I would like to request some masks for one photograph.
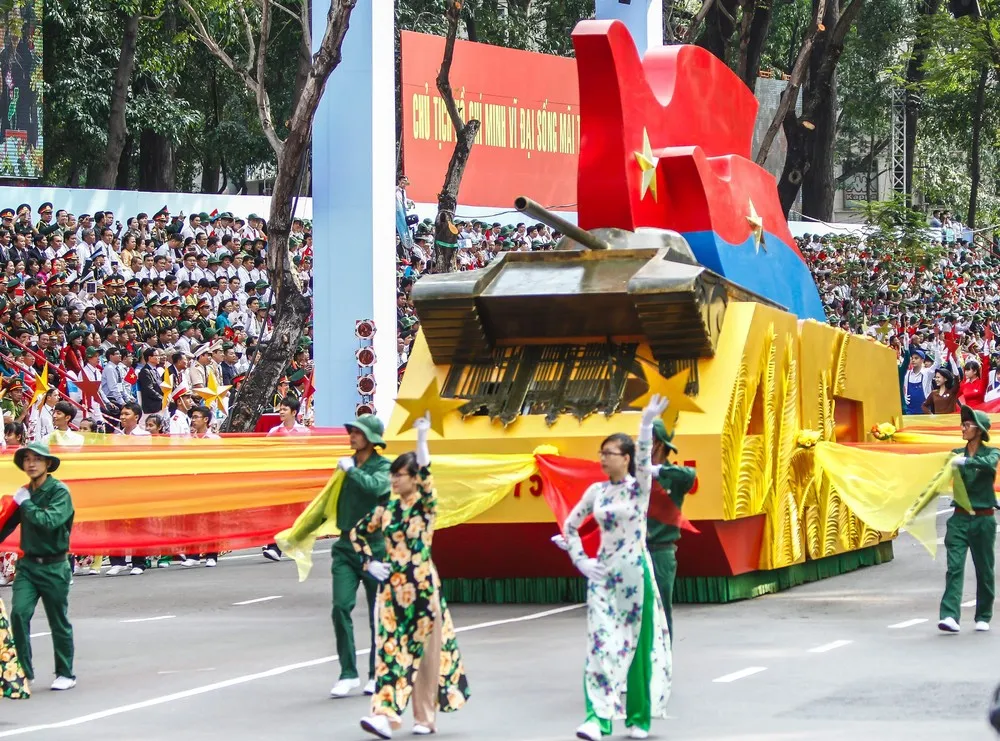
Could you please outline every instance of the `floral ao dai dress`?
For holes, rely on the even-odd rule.
[[[450,712],[461,708],[470,694],[450,614],[442,596],[440,579],[430,556],[437,502],[429,467],[419,472],[418,496],[410,506],[405,506],[400,498],[393,496],[387,505],[377,507],[362,519],[350,533],[352,543],[366,564],[373,556],[367,541],[368,534],[383,530],[390,576],[380,585],[376,603],[376,689],[372,701],[372,714],[387,716],[394,725],[399,725],[401,714],[413,699],[414,721],[433,729],[435,711]]]
[[[18,660],[15,647],[3,601],[0,599],[0,698],[23,699],[30,695],[28,682]]]
[[[565,534],[574,564],[587,557],[579,533],[580,526],[591,513],[600,529],[601,543],[597,558],[607,571],[604,580],[587,580],[588,651],[585,672],[585,688],[589,720],[600,721],[603,733],[611,733],[611,719],[624,717],[627,725],[648,730],[650,717],[665,717],[670,690],[671,654],[668,628],[660,597],[652,582],[652,563],[646,547],[646,520],[651,488],[651,434],[641,434],[636,446],[637,477],[627,476],[620,482],[605,481],[591,485],[566,519]],[[627,689],[627,704],[622,701]]]

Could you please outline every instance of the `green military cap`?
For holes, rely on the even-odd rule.
[[[384,447],[387,446],[382,436],[384,432],[384,425],[374,414],[365,414],[350,422],[345,423],[344,427],[349,430],[352,428],[357,429],[362,432],[368,441],[373,445]],[[299,371],[299,373],[304,373],[304,371]]]
[[[178,330],[182,332],[186,331],[194,325],[188,321],[180,321],[177,326]]]
[[[988,414],[980,410],[976,410],[964,405],[960,406],[960,415],[962,423],[971,422],[982,431],[982,442],[989,442],[989,431],[991,427],[991,423]]]
[[[654,438],[660,441],[670,450],[675,453],[679,452],[676,447],[672,442],[673,436],[674,435],[667,432],[665,424],[661,418],[657,418],[653,423],[653,434]]]
[[[235,347],[234,343],[230,342],[225,342],[222,344],[222,348],[225,352],[225,350],[233,349]]]
[[[255,288],[258,290],[265,289],[269,287],[268,281],[264,280],[258,280],[255,284]]]
[[[217,336],[219,332],[215,329],[210,327],[203,331],[203,337],[206,341],[211,339]]]
[[[15,277],[8,279],[5,287],[9,290],[14,289],[20,284],[20,280]]]
[[[208,256],[208,264],[213,266],[213,264],[217,265],[221,263],[221,257],[217,254],[212,254]]]
[[[265,311],[269,309],[270,308],[270,304],[266,302],[260,302],[258,307],[258,311],[264,310]]]
[[[84,337],[85,333],[81,330],[72,330],[67,337],[67,341],[71,342],[75,339]]]
[[[206,212],[201,212],[196,215],[203,221],[208,221],[210,217],[208,213]]]
[[[87,347],[85,354],[87,358],[89,358],[100,355],[102,354],[100,349],[97,347]]]
[[[51,453],[47,442],[41,441],[34,441],[15,451],[14,456],[15,465],[23,471],[23,466],[24,458],[27,452],[31,452],[42,457],[47,460],[48,466],[47,468],[48,472],[54,472],[60,467],[60,459]]]
[[[248,220],[259,220],[260,218],[257,214],[253,213],[252,213],[248,215]]]

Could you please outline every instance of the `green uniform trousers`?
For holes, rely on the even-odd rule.
[[[332,548],[333,599],[332,618],[335,633],[337,650],[341,667],[340,679],[349,679],[358,678],[352,615],[356,602],[359,583],[364,585],[368,608],[367,613],[371,634],[371,649],[369,655],[369,678],[375,679],[375,648],[374,607],[378,582],[361,569],[361,557],[352,550],[349,552],[338,545]]]
[[[995,593],[995,547],[997,523],[993,516],[972,516],[956,512],[947,522],[945,541],[947,556],[947,567],[945,591],[940,604],[940,618],[952,617],[959,622],[967,550],[971,553],[976,575],[976,600],[975,621],[989,622],[992,616]]]
[[[644,596],[639,637],[634,655],[627,674],[626,691],[626,728],[636,727],[647,732],[651,725],[651,712],[650,685],[652,677],[652,661],[655,600],[650,575],[644,564]],[[594,710],[586,690],[586,682],[584,682],[584,692],[586,711],[586,722],[596,721],[600,726],[602,735],[612,735],[612,720],[598,717]]]
[[[672,610],[672,597],[677,570],[676,553],[676,545],[671,544],[654,550],[650,550],[650,556],[652,561],[655,581],[661,597],[669,631],[671,646],[673,637]]]
[[[42,601],[52,636],[56,676],[75,678],[73,671],[74,648],[73,633],[68,614],[68,600],[71,577],[71,568],[66,558],[54,564],[39,564],[27,559],[20,559],[17,563],[17,571],[12,591],[11,622],[19,662],[28,680],[34,679],[30,641],[31,623],[38,601]]]

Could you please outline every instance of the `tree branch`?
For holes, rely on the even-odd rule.
[[[271,0],[262,0],[260,31],[260,39],[257,50],[256,77],[258,84],[256,98],[258,112],[264,133],[276,155],[280,157],[284,143],[277,134],[274,126],[271,107],[265,84],[266,64],[266,58],[272,21],[271,8]]]
[[[310,5],[310,0],[300,0],[300,14],[299,16],[304,47],[308,50],[310,57],[312,52],[311,22]]]
[[[442,97],[457,136],[460,135],[465,125],[458,111],[451,86],[449,77],[452,63],[461,7],[461,3],[456,0],[449,0],[447,13],[448,29],[442,64],[436,79],[436,86]]]
[[[208,32],[201,18],[188,0],[179,0],[179,4],[188,16],[194,27],[195,34],[211,53],[223,63],[225,67],[237,75],[252,93],[256,95],[258,86],[256,81],[250,76],[247,70],[240,66],[225,52],[220,45]]]
[[[247,59],[245,68],[248,73],[253,69],[255,57],[259,52],[255,50],[255,45],[253,37],[253,29],[248,17],[242,4],[238,4],[238,11],[243,21],[244,29],[246,35],[248,47]],[[257,79],[259,83],[261,79],[258,75]]]
[[[835,183],[839,186],[855,175],[868,172],[871,166],[877,159],[880,154],[888,145],[889,141],[888,136],[878,141],[865,156],[857,159],[846,162],[840,175],[835,178]]]
[[[780,99],[778,107],[763,139],[754,161],[759,165],[764,164],[773,142],[789,111],[793,111],[812,50],[815,39],[821,28],[821,21],[824,16],[827,0],[817,0],[815,7],[811,25],[807,31],[800,48],[787,85]]]
[[[716,0],[703,0],[703,4],[689,26],[684,35],[684,40],[693,40],[697,35],[700,30],[700,28]]]
[[[140,16],[139,19],[140,22],[152,22],[158,20],[163,16],[165,11],[161,10],[159,13],[154,16]]]
[[[273,6],[297,21],[301,21],[301,17],[300,14],[293,11],[289,8],[273,0],[270,1]]]

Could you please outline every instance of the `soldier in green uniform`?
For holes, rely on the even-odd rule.
[[[58,469],[60,462],[45,442],[34,442],[15,451],[14,463],[29,476],[29,483],[13,496],[18,509],[0,531],[0,540],[6,539],[20,524],[20,547],[24,554],[18,562],[17,574],[13,587],[11,619],[18,659],[28,679],[34,679],[30,641],[30,623],[38,602],[42,601],[52,636],[55,662],[56,678],[51,686],[52,690],[67,690],[75,686],[76,680],[73,671],[74,648],[72,627],[68,617],[68,602],[71,573],[68,557],[69,544],[74,516],[74,508],[69,490],[64,483],[50,475]]]
[[[939,630],[958,634],[966,557],[967,551],[971,552],[977,582],[975,617],[975,630],[988,632],[993,609],[995,590],[995,558],[996,524],[994,513],[996,506],[994,482],[1000,457],[1000,450],[983,444],[989,441],[990,420],[985,412],[961,406],[962,437],[966,442],[966,447],[953,450],[958,456],[952,462],[957,468],[966,489],[973,513],[956,506],[947,524],[944,544],[947,552],[947,567],[945,591],[941,601]]]
[[[380,504],[387,504],[390,487],[389,474],[390,462],[375,449],[386,445],[383,439],[384,426],[376,416],[365,413],[346,425],[354,455],[340,460],[337,466],[347,474],[337,503],[336,524],[342,533],[332,547],[333,601],[332,615],[341,670],[339,680],[331,691],[331,697],[344,697],[360,685],[357,667],[351,614],[356,604],[358,585],[363,584],[366,596],[368,621],[371,630],[372,642],[369,657],[369,680],[365,687],[365,694],[374,694],[375,656],[373,617],[377,583],[362,567],[362,560],[351,544],[349,533],[360,520]],[[377,537],[369,542],[376,560],[385,560],[385,548],[383,538]]]
[[[695,468],[676,465],[669,462],[669,454],[679,452],[672,442],[673,434],[668,434],[661,418],[653,422],[653,448],[651,456],[654,477],[650,499],[650,511],[647,518],[647,543],[654,569],[654,578],[661,596],[672,643],[673,638],[672,607],[672,596],[677,567],[676,558],[676,543],[680,538],[680,528],[674,522],[666,522],[656,506],[658,498],[669,497],[678,510],[682,508],[685,496],[693,486],[696,478]]]

